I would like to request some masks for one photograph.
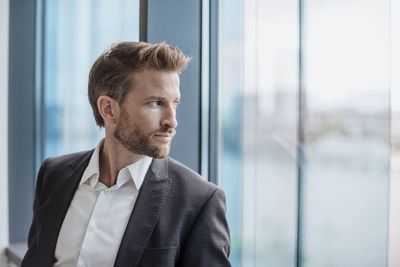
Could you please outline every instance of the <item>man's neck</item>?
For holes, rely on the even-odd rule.
[[[99,180],[108,187],[113,186],[116,182],[119,171],[123,168],[137,161],[143,157],[143,155],[134,154],[125,149],[118,141],[113,138],[107,138],[107,135],[99,154],[99,163],[100,175]]]

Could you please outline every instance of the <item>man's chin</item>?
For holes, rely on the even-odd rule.
[[[158,154],[148,155],[149,156],[153,158],[160,159],[166,158],[169,154],[170,153],[158,153]]]
[[[170,149],[169,145],[165,145],[161,146],[156,146],[152,151],[152,153],[148,153],[151,155],[147,155],[153,158],[161,159],[167,157],[169,155]]]

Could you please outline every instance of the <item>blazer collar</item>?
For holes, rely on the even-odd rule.
[[[69,162],[65,162],[64,169],[56,170],[51,174],[58,177],[49,177],[49,179],[58,179],[52,191],[50,199],[48,211],[46,211],[42,230],[40,231],[39,241],[41,244],[42,251],[39,255],[48,255],[47,262],[42,266],[52,266],[54,262],[54,254],[59,232],[68,209],[83,173],[87,166],[93,151],[93,150],[85,152],[78,156],[72,158]]]
[[[146,175],[134,207],[129,220],[122,240],[119,249],[114,266],[119,267],[128,267],[137,266],[138,263],[157,223],[162,209],[166,201],[170,188],[171,180],[168,176],[168,159],[154,159]]]
[[[136,266],[139,260],[156,224],[169,192],[171,180],[168,176],[168,159],[153,159],[139,192],[139,194],[127,225],[115,262],[115,266],[119,267],[132,266]],[[57,182],[53,190],[48,211],[45,215],[42,231],[40,232],[39,239],[41,250],[40,255],[48,255],[48,257],[42,259],[43,266],[52,266],[54,262],[54,254],[59,232],[73,197],[94,150],[86,152],[67,163],[65,169],[59,170],[58,177],[51,178],[57,178]]]

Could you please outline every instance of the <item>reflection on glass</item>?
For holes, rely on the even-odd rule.
[[[220,56],[220,68],[219,72],[220,82],[220,106],[221,122],[220,129],[222,137],[220,165],[221,172],[220,185],[225,191],[227,203],[227,216],[230,230],[231,242],[231,251],[230,260],[233,266],[241,266],[242,250],[242,152],[241,142],[242,136],[241,130],[242,128],[242,111],[241,107],[242,99],[241,95],[243,83],[243,75],[241,67],[243,64],[243,38],[242,33],[239,29],[243,26],[243,15],[241,9],[244,0],[222,0],[220,12],[220,46],[219,50]]]
[[[399,251],[400,245],[400,233],[399,229],[400,221],[400,75],[399,77],[400,69],[400,1],[391,1],[391,24],[390,26],[391,30],[390,34],[391,44],[391,52],[390,56],[391,60],[391,77],[390,81],[391,87],[391,156],[390,191],[390,201],[389,206],[390,210],[389,223],[388,262],[388,266],[400,266],[400,255]]]
[[[87,97],[87,91],[88,75],[91,65],[98,56],[113,43],[121,41],[137,41],[139,34],[139,0],[95,1],[62,0],[58,1],[46,1],[45,11],[44,72],[45,138],[44,157],[53,156],[91,148],[95,146],[103,134],[96,126]]]
[[[294,266],[296,258],[297,208],[297,161],[298,78],[298,2],[294,0],[274,1],[248,0],[250,1],[222,1],[221,10],[220,64],[221,132],[223,142],[221,160],[221,185],[227,194],[228,216],[232,239],[232,251],[231,260],[233,266]]]
[[[244,210],[247,214],[243,216],[243,233],[246,246],[243,247],[244,257],[243,266],[294,266],[296,259],[297,207],[297,160],[298,88],[298,2],[294,0],[274,1],[246,0],[245,9],[245,62],[244,66],[245,84],[243,94],[244,98],[243,151],[244,172],[243,187]]]
[[[368,0],[364,1],[351,1],[309,0],[305,2],[304,51],[306,110],[305,126],[306,134],[304,147],[305,155],[304,178],[303,249],[302,261],[305,267],[339,266],[360,266],[364,267],[386,266],[387,254],[389,158],[389,41],[389,1]]]
[[[302,108],[305,141],[298,145],[299,91],[298,33],[299,23],[298,1],[287,0],[283,1],[237,0],[233,2],[221,1],[220,73],[222,154],[221,159],[221,185],[227,194],[228,218],[232,232],[233,249],[231,258],[233,266],[296,266],[297,216],[301,216],[300,225],[301,247],[300,264],[305,267],[344,266],[386,266],[388,249],[388,220],[390,143],[389,120],[390,116],[389,63],[389,0],[344,1],[316,0],[303,1],[303,58],[302,67],[305,104]],[[297,214],[297,149],[300,145],[304,154],[304,161],[300,168],[303,180],[301,195],[302,214]],[[397,111],[392,111],[393,130],[397,129]],[[392,171],[396,170],[392,163]]]

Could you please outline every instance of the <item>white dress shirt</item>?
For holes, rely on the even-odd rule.
[[[102,140],[96,148],[85,171],[65,217],[58,238],[55,253],[56,258],[58,259],[54,266],[59,267],[85,266],[90,267],[110,267],[114,264],[123,235],[128,222],[129,218],[145,176],[152,161],[152,158],[146,156],[134,163],[120,170],[118,174],[116,184],[109,188],[99,181],[99,153],[105,140]]]

